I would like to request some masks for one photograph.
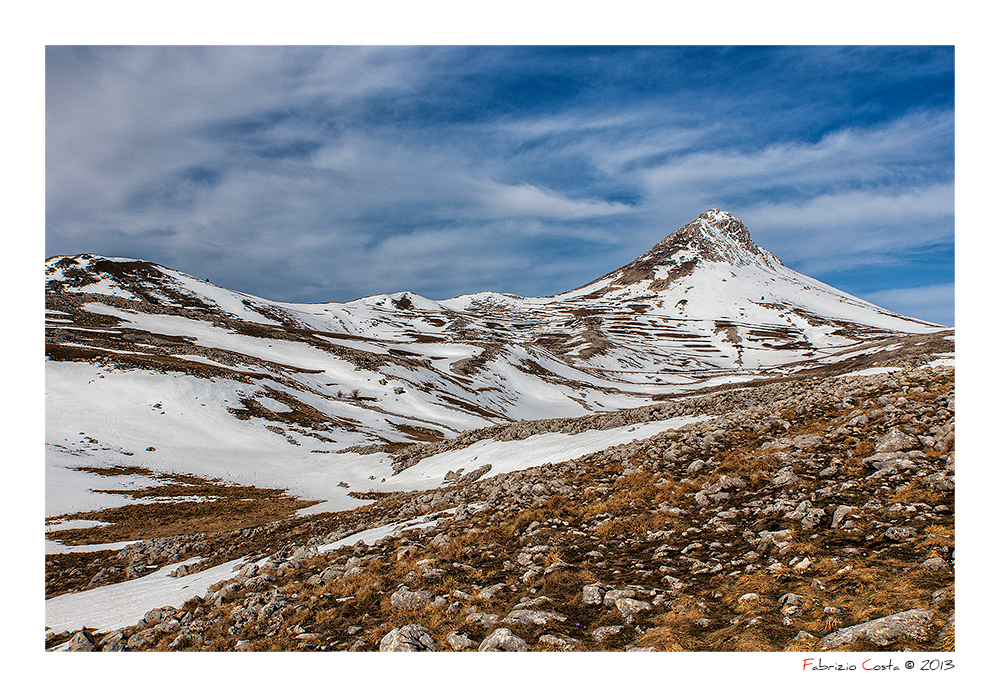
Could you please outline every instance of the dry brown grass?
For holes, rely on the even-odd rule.
[[[955,652],[955,633],[954,628],[942,633],[935,645],[936,650],[947,652]]]
[[[522,597],[549,596],[552,609],[568,617],[567,621],[546,626],[514,625],[510,628],[540,651],[555,649],[537,641],[542,632],[563,632],[581,641],[581,650],[621,651],[630,643],[663,651],[812,651],[817,640],[793,641],[800,629],[819,637],[839,628],[915,607],[930,607],[931,593],[954,584],[951,572],[916,569],[931,548],[952,548],[955,540],[946,519],[913,523],[921,534],[909,545],[892,544],[882,536],[885,520],[869,510],[857,529],[846,531],[819,527],[803,532],[796,523],[773,518],[763,521],[765,529],[793,528],[789,549],[779,555],[766,551],[787,564],[792,557],[808,556],[813,562],[807,571],[763,569],[727,576],[744,562],[732,563],[747,549],[739,538],[740,529],[723,533],[706,526],[690,495],[722,474],[741,477],[751,486],[765,484],[784,463],[750,434],[735,434],[723,450],[691,451],[689,459],[715,456],[720,462],[682,483],[684,463],[649,462],[643,455],[606,462],[594,456],[560,478],[578,487],[575,498],[557,496],[541,501],[511,493],[506,497],[512,508],[492,507],[458,523],[439,522],[452,541],[441,549],[430,543],[433,535],[409,534],[374,550],[383,561],[366,560],[363,572],[315,587],[304,580],[328,566],[371,554],[373,550],[358,548],[322,556],[279,578],[282,592],[293,601],[279,636],[264,637],[254,628],[241,630],[239,638],[248,639],[255,650],[351,649],[359,639],[371,651],[391,628],[413,623],[425,626],[444,651],[451,650],[444,639],[449,631],[460,631],[478,643],[492,630],[464,619],[469,606],[504,617]],[[665,604],[638,619],[647,630],[640,634],[633,624],[598,645],[590,635],[595,627],[624,623],[616,608],[582,604],[582,586],[597,580],[618,588],[634,586],[662,593],[651,554],[668,537],[647,538],[645,532],[703,525],[684,539],[706,545],[692,554],[698,560],[720,559],[727,567],[723,573],[690,572],[680,563],[675,574],[691,584],[681,593],[664,593]],[[512,563],[521,547],[549,544],[542,566],[565,562],[575,565],[521,581],[524,568]],[[392,607],[389,597],[402,584],[448,599],[443,606],[403,610]],[[872,443],[856,439],[815,448],[822,458],[851,456],[855,467],[874,449]],[[224,607],[211,636],[210,649],[231,650],[236,642],[226,632]],[[789,592],[806,597],[786,625],[778,599]],[[821,421],[809,414],[796,416],[795,433],[820,433]],[[890,495],[893,500],[930,502],[924,491],[912,486]],[[324,638],[303,645],[286,631],[296,623]],[[401,496],[376,503],[378,517],[399,509],[406,500]],[[489,601],[477,595],[477,588],[504,582],[508,586]],[[941,635],[951,600],[946,600],[936,615],[933,637]],[[423,576],[426,566],[417,564],[433,557],[444,576]],[[954,646],[954,631],[939,637],[940,651]],[[397,560],[396,551],[404,545],[417,545],[414,554]],[[656,510],[665,501],[682,510],[675,516]],[[569,524],[540,525],[527,536],[528,527],[557,517]],[[754,520],[737,519],[744,528],[760,529]],[[450,594],[457,589],[472,596],[466,600]],[[735,507],[747,493],[733,493]],[[933,638],[913,647],[927,650]],[[745,593],[757,593],[756,599],[740,600]],[[773,560],[766,557],[753,562],[765,566]],[[459,612],[446,611],[457,600]],[[865,650],[887,650],[859,644]],[[636,466],[646,469],[620,474]],[[850,564],[852,571],[835,573]],[[587,556],[595,548],[602,556]]]
[[[805,638],[797,640],[793,639],[783,650],[787,652],[801,652],[812,651],[818,643],[818,639],[812,639]]]
[[[557,548],[556,548],[549,551],[544,560],[543,564],[546,566],[556,563],[562,563],[565,561],[562,552]]]
[[[706,479],[703,477],[686,482],[669,481],[659,486],[655,495],[651,501],[655,504],[666,503],[672,506],[683,508],[689,505],[691,501],[691,496],[700,489]]]
[[[631,490],[617,490],[606,498],[600,498],[584,507],[582,514],[582,518],[592,518],[601,515],[607,514],[613,516],[619,516],[626,513],[632,512],[634,506],[635,496]]]
[[[530,509],[519,512],[507,527],[509,536],[521,536],[533,522],[543,522],[547,517],[546,513],[540,509]]]
[[[948,492],[935,490],[920,486],[919,482],[909,482],[904,489],[891,493],[886,497],[886,501],[890,503],[924,503],[932,508],[943,503],[949,503],[953,496]]]
[[[937,524],[932,524],[924,530],[925,537],[914,544],[917,549],[923,549],[943,546],[952,548],[955,546],[954,531],[954,527]]]
[[[678,636],[671,627],[663,625],[648,629],[635,643],[637,647],[652,647],[659,651],[670,652],[683,652],[688,650],[687,645],[690,641],[690,637],[686,635]]]
[[[314,505],[318,501],[303,501],[288,497],[248,500],[229,498],[217,501],[138,504],[65,516],[64,520],[96,520],[110,524],[103,527],[69,529],[50,532],[46,536],[67,544],[90,544],[173,536],[185,534],[222,532],[260,525],[287,517],[300,508]]]
[[[875,444],[870,441],[864,440],[865,441],[860,441],[854,449],[853,456],[859,458],[865,458],[874,453],[875,449]]]
[[[777,639],[771,628],[758,626],[745,629],[732,635],[727,642],[721,644],[717,647],[730,651],[745,652],[761,652],[782,650],[783,639]]]
[[[919,572],[911,568],[913,563],[886,557],[872,560],[850,559],[851,571],[839,575],[834,572],[848,564],[843,559],[834,565],[827,560],[820,560],[804,575],[788,572],[771,573],[765,569],[720,581],[720,603],[741,615],[741,620],[731,629],[723,629],[711,636],[716,650],[808,650],[808,643],[789,644],[791,630],[781,625],[781,609],[778,605],[779,596],[791,592],[807,599],[794,615],[794,633],[803,630],[820,637],[842,627],[860,623],[910,609],[931,607],[931,594],[951,581],[941,572]],[[746,627],[746,619],[755,613],[761,620],[756,626]],[[757,593],[758,599],[739,600],[746,593]],[[822,582],[825,588],[815,587],[811,583],[814,578]],[[826,606],[839,608],[837,613],[825,613]]]
[[[88,472],[96,469],[105,476],[136,473],[154,477],[164,483],[139,489],[109,489],[96,491],[138,499],[145,498],[154,499],[153,503],[128,505],[101,510],[65,515],[47,519],[47,523],[69,520],[95,520],[110,524],[102,527],[68,529],[49,532],[46,537],[68,544],[94,544],[196,533],[224,532],[259,525],[288,517],[300,508],[311,506],[318,501],[303,501],[287,495],[283,489],[270,489],[226,483],[217,479],[209,479],[188,474],[158,474],[144,468],[130,467],[126,468],[85,468]],[[207,500],[171,501],[180,497],[187,498],[200,497]]]
[[[751,612],[763,606],[763,602],[759,594],[756,598],[745,598],[741,595],[735,602],[728,603],[739,613],[746,613]],[[747,595],[751,592],[749,591],[742,595]]]
[[[738,609],[739,598],[749,593],[756,593],[758,597],[754,604],[758,606],[768,603],[776,602],[778,595],[785,583],[785,577],[765,570],[758,570],[750,573],[742,574],[734,579],[723,583],[721,588],[722,600],[724,604]]]
[[[931,590],[915,583],[915,574],[904,572],[900,562],[888,562],[880,565],[855,565],[854,569],[839,579],[830,581],[826,594],[828,603],[842,608],[843,622],[852,624],[867,621],[917,607],[930,607]]]
[[[96,466],[85,466],[69,468],[75,471],[81,471],[100,476],[120,476],[139,475],[152,477],[156,474],[145,467],[131,465],[127,466],[123,465],[115,465],[106,467]]]
[[[738,449],[729,452],[724,456],[722,462],[716,469],[716,474],[723,474],[742,478],[750,485],[756,487],[766,483],[782,465],[782,461],[769,451],[763,450],[742,450]]]
[[[673,608],[654,618],[655,626],[646,631],[635,644],[642,646],[655,646],[658,650],[669,651],[693,651],[710,649],[710,645],[706,639],[697,635],[694,620],[705,615],[701,610],[682,606]]]
[[[840,619],[833,615],[826,615],[822,624],[824,633],[830,633],[840,629],[843,623]]]
[[[669,514],[657,511],[645,511],[634,515],[613,518],[603,522],[596,528],[595,532],[598,537],[606,540],[621,537],[635,538],[644,535],[647,531],[666,529],[671,521]]]

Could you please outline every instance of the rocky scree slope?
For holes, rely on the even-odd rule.
[[[105,633],[86,630],[47,637],[47,646],[83,650],[344,650],[363,651],[686,650],[952,650],[954,642],[954,371],[950,367],[910,367],[890,373],[800,378],[694,396],[684,402],[719,417],[573,460],[415,493],[395,493],[355,510],[279,521],[240,531],[152,540],[101,556],[86,572],[103,565],[181,560],[194,553],[210,562],[248,557],[233,577],[179,607],[151,608],[140,624]],[[318,548],[364,529],[410,519],[420,513],[437,515],[435,527],[398,532],[370,546],[359,544],[318,553]]]

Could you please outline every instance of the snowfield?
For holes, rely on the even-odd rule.
[[[243,560],[230,561],[195,574],[174,578],[167,575],[182,565],[197,562],[196,557],[185,561],[165,566],[146,576],[132,580],[50,598],[45,601],[45,623],[55,632],[80,629],[85,626],[105,631],[136,624],[151,608],[169,606],[180,607],[186,601],[196,595],[203,595],[211,584],[234,576],[233,566]]]
[[[570,460],[614,446],[638,440],[644,440],[664,431],[707,420],[708,416],[694,417],[678,417],[662,421],[625,426],[606,430],[594,430],[576,434],[550,433],[534,435],[522,440],[501,442],[487,439],[465,448],[445,452],[424,459],[393,477],[393,488],[405,490],[419,490],[439,487],[444,484],[444,477],[448,472],[464,469],[467,473],[485,464],[491,464],[488,477],[526,469],[549,463],[557,463]]]

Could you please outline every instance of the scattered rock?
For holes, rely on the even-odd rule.
[[[404,585],[390,596],[390,601],[392,606],[398,609],[419,609],[431,604],[433,600],[433,596],[427,590],[420,590],[415,592],[411,592],[408,587]]]
[[[951,571],[950,567],[946,561],[939,557],[933,557],[921,562],[920,569],[926,570],[943,571]]]
[[[779,487],[783,487],[795,483],[798,479],[797,475],[793,472],[791,467],[785,467],[780,470],[772,480],[772,485]]]
[[[846,505],[839,505],[834,512],[831,523],[831,528],[837,528],[846,516],[853,511],[853,507]]]
[[[906,526],[895,526],[887,529],[884,534],[887,539],[898,542],[907,540],[913,538],[916,534],[915,528]]]
[[[406,652],[429,651],[437,651],[437,645],[433,638],[427,633],[427,629],[421,625],[411,624],[392,630],[383,637],[379,645],[379,652],[390,652],[397,651]]]
[[[582,643],[578,640],[562,634],[544,634],[539,637],[539,643],[552,646],[558,649],[566,651],[571,651],[576,650]]]
[[[609,590],[604,594],[603,603],[604,606],[609,607],[615,606],[618,600],[622,598],[634,598],[636,594],[635,590],[629,589],[620,590],[615,589]]]
[[[899,451],[904,451],[919,448],[920,444],[917,438],[904,433],[897,428],[892,428],[886,436],[879,441],[875,449],[877,453],[885,453]]]
[[[650,611],[654,608],[650,603],[626,597],[620,597],[615,602],[615,606],[623,617],[630,621],[637,614]]]
[[[453,650],[460,651],[475,646],[475,643],[464,634],[453,631],[446,636],[446,640]]]
[[[466,616],[465,620],[469,623],[477,622],[487,629],[491,629],[497,625],[499,621],[499,615],[491,613],[470,612]]]
[[[84,629],[75,634],[66,646],[66,651],[79,652],[92,652],[98,650],[94,643]]]
[[[919,640],[926,639],[933,612],[922,609],[914,609],[838,630],[823,637],[817,646],[817,650],[833,649],[845,645],[858,638],[863,638],[880,646],[884,646],[900,638],[909,638]]]
[[[611,626],[605,626],[599,627],[593,630],[592,635],[595,641],[599,642],[603,642],[610,636],[617,634],[623,630],[625,626],[619,625],[613,625]]]
[[[146,629],[137,632],[129,638],[126,645],[128,649],[141,649],[146,648],[154,642],[156,634],[155,629]]]
[[[583,587],[583,594],[582,603],[591,605],[602,604],[606,587],[599,583],[593,583]]]
[[[508,652],[525,651],[529,651],[529,645],[522,639],[506,628],[499,628],[495,630],[481,642],[478,648],[478,652],[503,651]]]
[[[784,606],[789,605],[798,607],[809,604],[807,598],[804,596],[792,593],[786,593],[779,598],[778,603],[779,606]]]
[[[390,494],[357,511],[202,537],[139,543],[106,555],[107,563],[82,570],[79,590],[199,556],[197,569],[227,559],[257,559],[234,568],[237,577],[221,581],[182,609],[156,608],[135,626],[103,637],[100,649],[247,650],[277,636],[311,650],[372,650],[375,637],[419,612],[435,612],[466,633],[450,632],[445,641],[452,650],[472,650],[492,640],[517,646],[503,650],[599,648],[641,641],[644,612],[680,610],[688,623],[677,639],[683,645],[702,628],[759,626],[776,651],[805,621],[851,617],[858,609],[851,598],[828,594],[859,568],[924,575],[914,605],[933,609],[936,627],[954,603],[952,515],[953,451],[932,450],[954,431],[943,381],[930,385],[921,400],[899,402],[908,385],[898,374],[831,379],[811,379],[709,393],[665,404],[664,419],[682,404],[693,414],[722,414],[711,424],[697,424],[564,463],[501,475],[463,487],[464,470],[454,472],[446,489]],[[365,529],[395,524],[420,512],[454,507],[454,516],[441,515],[438,528],[402,529],[381,542],[317,554],[317,549]],[[570,499],[575,493],[595,504],[631,493],[631,506],[583,519],[539,500],[557,493]],[[385,650],[436,650],[426,627],[407,625],[384,635]],[[733,604],[730,577],[778,571],[785,588],[742,594]],[[738,451],[747,432],[760,434],[760,451],[735,468],[727,453]],[[325,603],[336,619],[319,634],[296,625],[314,626],[306,607],[322,612]],[[370,575],[382,597],[365,603],[356,584]],[[573,599],[551,590],[566,581],[581,592]],[[823,638],[841,643],[845,632],[877,625],[867,623]],[[921,450],[906,449],[905,437],[918,433]],[[510,544],[498,543],[497,525],[512,533]],[[814,635],[798,632],[797,642],[818,643]],[[776,419],[793,411],[797,417],[783,426]],[[533,422],[514,434],[547,428]],[[530,511],[529,526],[512,522]],[[607,424],[611,414],[587,416]],[[544,574],[559,574],[555,587]],[[940,636],[917,641],[954,641]],[[808,577],[822,572],[827,583]],[[877,441],[886,451],[871,453]]]
[[[491,600],[502,590],[507,586],[503,583],[498,583],[485,588],[484,588],[477,593],[479,597],[485,600]]]
[[[126,647],[126,640],[124,634],[121,630],[117,630],[110,633],[102,639],[100,643],[101,651],[113,652],[124,651]]]
[[[504,622],[509,622],[521,624],[528,624],[545,625],[550,622],[565,622],[567,618],[557,613],[525,609],[514,609],[504,618]]]
[[[791,439],[791,445],[797,449],[802,450],[814,447],[822,443],[824,437],[820,434],[804,434]]]

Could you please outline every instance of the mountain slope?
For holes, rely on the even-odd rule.
[[[775,256],[755,245],[740,220],[714,208],[675,232],[633,262],[574,291],[540,299],[485,292],[437,302],[406,292],[337,303],[310,305],[274,302],[226,289],[150,262],[88,255],[52,258],[46,262],[47,442],[47,515],[55,515],[122,504],[122,497],[95,483],[101,476],[80,469],[80,462],[107,468],[137,465],[156,472],[184,472],[269,487],[290,487],[299,496],[327,501],[333,509],[358,505],[347,493],[368,487],[391,489],[401,449],[446,440],[467,431],[534,419],[572,418],[655,405],[667,398],[723,384],[875,364],[886,350],[944,328],[893,314],[785,268]]]
[[[545,456],[533,441],[564,435],[550,433],[507,444],[485,441],[431,458],[440,467],[470,466],[471,455],[490,449],[491,476],[478,479],[461,476],[429,491],[393,493],[361,508],[218,531],[176,533],[106,551],[49,555],[46,561],[46,648],[79,651],[163,650],[258,651],[487,650],[502,638],[506,650],[819,651],[951,651],[955,645],[954,372],[950,367],[923,367],[818,378],[795,377],[754,387],[724,390],[682,400],[676,405],[716,416],[624,443],[609,433],[588,455],[564,446]],[[408,646],[400,635],[421,636],[416,646]],[[555,459],[524,463],[525,454]]]

